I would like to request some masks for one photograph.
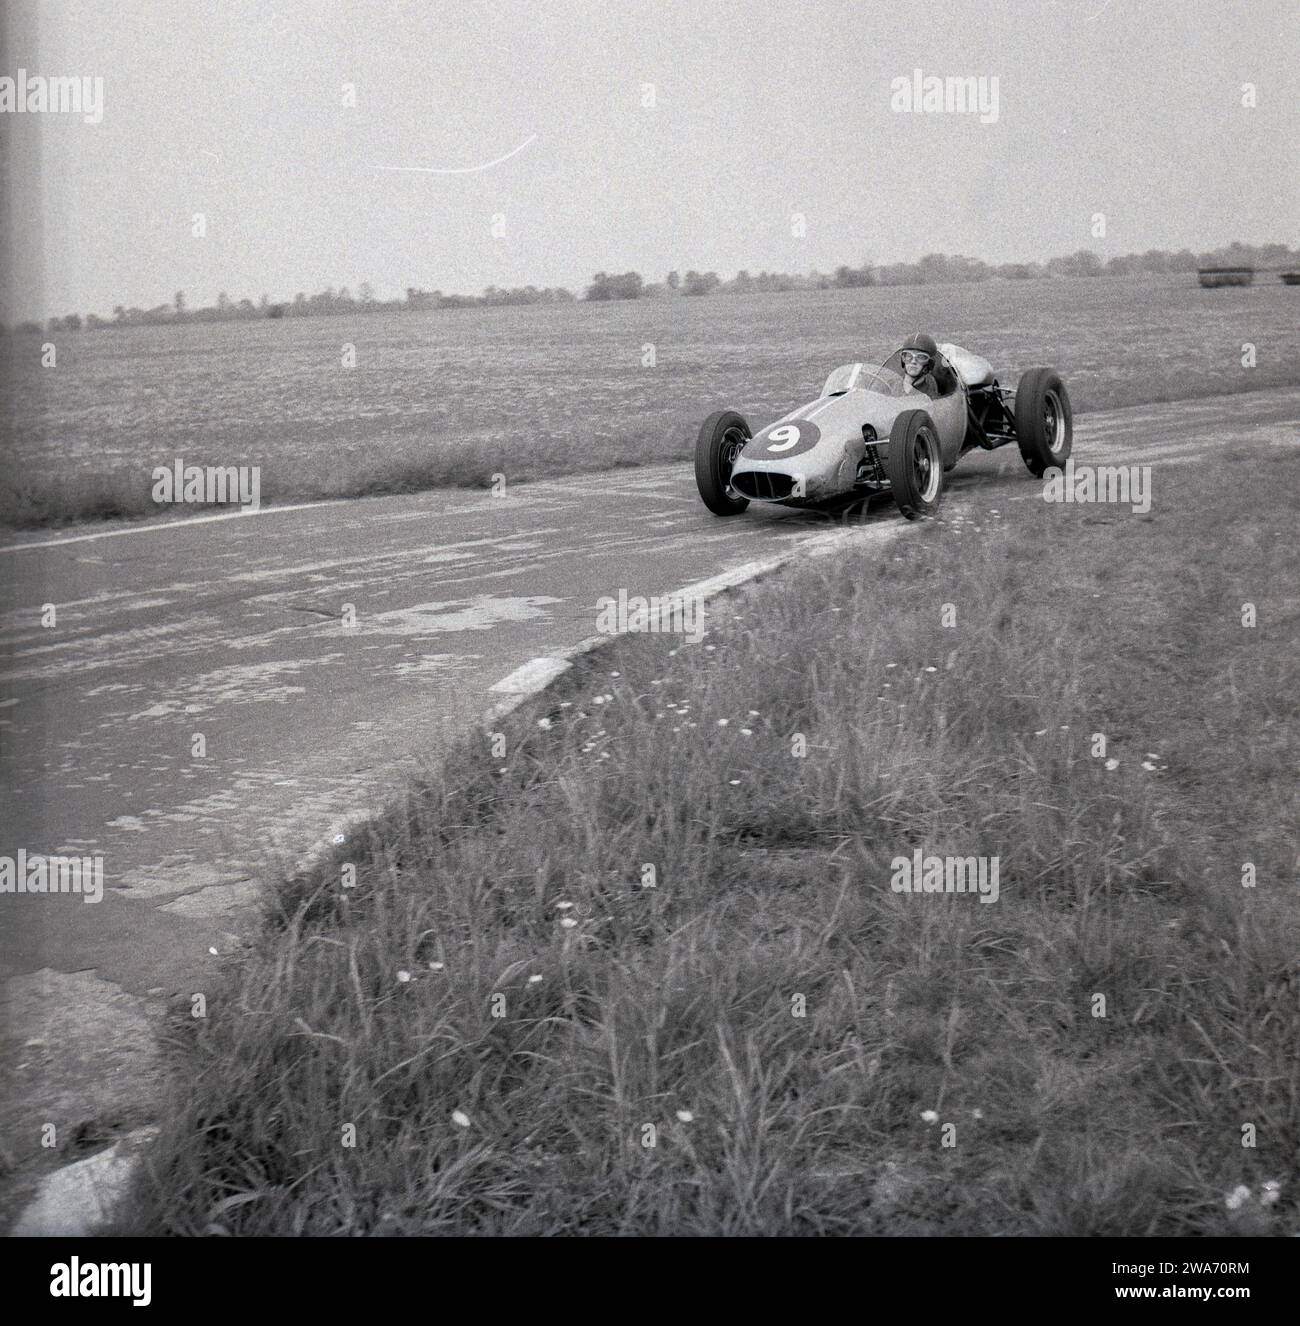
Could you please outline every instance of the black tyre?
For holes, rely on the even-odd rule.
[[[1041,477],[1048,468],[1063,466],[1072,449],[1072,410],[1068,394],[1059,375],[1051,368],[1035,368],[1029,370],[1021,377],[1015,400],[1015,428],[1020,452],[1028,469],[1036,477]]]
[[[734,410],[714,412],[705,420],[698,435],[695,458],[695,472],[698,490],[706,507],[717,516],[728,516],[743,513],[749,504],[748,499],[735,494],[730,487],[730,475],[736,459],[751,437],[750,429],[743,416]]]
[[[938,435],[930,417],[924,410],[911,410],[897,416],[891,429],[885,468],[894,499],[903,515],[910,520],[935,515],[942,493],[944,472]]]

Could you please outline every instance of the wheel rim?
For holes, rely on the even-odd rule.
[[[922,430],[916,436],[912,451],[912,471],[915,488],[920,502],[931,503],[936,499],[940,485],[941,466],[934,440],[927,430]]]
[[[749,439],[739,426],[733,425],[724,432],[720,451],[721,477],[725,488],[729,491],[734,491],[731,487],[731,474],[735,464]]]
[[[1065,416],[1060,399],[1054,391],[1048,391],[1044,396],[1043,416],[1044,432],[1048,442],[1048,449],[1054,455],[1059,454],[1065,445]]]

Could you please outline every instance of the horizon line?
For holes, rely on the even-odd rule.
[[[826,272],[814,267],[805,273],[801,272],[761,270],[756,274],[746,267],[738,268],[734,277],[719,279],[730,281],[744,273],[755,279],[763,277],[783,277],[804,279],[820,276],[833,276],[842,269],[858,272],[866,270],[874,271],[898,267],[917,267],[927,258],[936,257],[948,260],[960,259],[969,263],[978,263],[992,270],[1011,267],[1042,267],[1059,260],[1073,258],[1082,253],[1089,253],[1104,263],[1127,258],[1141,258],[1152,253],[1165,254],[1172,257],[1187,253],[1199,261],[1207,256],[1236,248],[1247,249],[1282,248],[1289,254],[1295,255],[1296,262],[1300,266],[1300,248],[1294,248],[1282,241],[1269,241],[1262,243],[1247,243],[1237,239],[1212,249],[1196,252],[1185,246],[1180,249],[1149,248],[1145,250],[1112,255],[1104,259],[1095,249],[1080,248],[1066,254],[1056,254],[1046,259],[1034,260],[1015,259],[1002,262],[991,262],[985,259],[968,257],[959,253],[925,254],[913,261],[876,262],[872,261],[864,262],[856,266],[842,261]],[[476,295],[436,290],[442,298],[481,300],[488,289],[525,290],[531,288],[539,290],[558,290],[567,292],[578,302],[586,302],[582,293],[576,293],[567,286],[546,286],[529,283],[524,285],[507,287],[487,286]],[[75,310],[71,313],[50,313],[39,319],[32,317],[14,317],[0,322],[8,330],[27,323],[38,323],[43,329],[51,319],[78,316],[84,320],[94,316],[102,322],[112,325],[113,319],[91,311],[82,314]],[[291,299],[270,299],[264,290],[258,298],[267,298],[268,306],[292,307],[301,291],[296,292]],[[172,301],[164,301],[148,307],[118,304],[114,307],[136,308],[145,313],[164,307],[174,307],[174,296]],[[687,273],[694,272],[698,275],[709,275],[694,268],[681,269],[673,268],[660,281],[645,282],[646,285],[662,285],[666,283],[667,275],[674,271],[683,276]],[[626,272],[607,270],[592,275],[584,285],[589,286],[596,275],[617,276],[632,273],[640,275],[634,268]],[[435,291],[408,284],[404,289],[432,295]],[[250,296],[243,296],[231,301],[236,306],[245,300],[254,303]],[[376,167],[380,169],[407,170],[417,170],[425,168]],[[374,303],[388,303],[393,301],[376,295]],[[215,303],[194,306],[200,309],[220,307]],[[318,291],[305,298],[310,299],[326,292]],[[358,288],[370,282],[363,281],[358,283]],[[351,290],[345,284],[338,290]],[[401,300],[405,297],[399,294],[395,299]],[[1156,276],[1168,273],[1148,273]],[[218,298],[225,292],[218,291]]]

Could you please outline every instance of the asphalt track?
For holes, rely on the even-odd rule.
[[[22,1102],[63,1119],[109,1111],[148,1058],[149,1013],[169,997],[203,990],[257,901],[259,871],[294,860],[359,807],[369,806],[503,696],[492,686],[532,660],[559,655],[596,633],[597,601],[604,596],[662,594],[728,570],[795,553],[803,542],[845,527],[825,515],[754,506],[740,519],[716,520],[699,504],[689,466],[678,464],[517,485],[501,496],[467,489],[286,508],[245,515],[19,537],[0,551],[0,853],[104,853],[106,894],[95,906],[75,896],[0,895],[0,970],[6,979],[0,1064]],[[1093,413],[1075,420],[1075,462],[1154,465],[1157,503],[1160,464],[1201,461],[1227,443],[1298,445],[1300,388]],[[948,479],[945,509],[969,513],[1039,499],[1040,491],[1013,448],[968,454]],[[888,501],[853,523],[854,538],[882,544],[906,535],[906,524]],[[7,1144],[12,1164],[31,1155],[23,1141]],[[42,626],[44,604],[56,604],[57,624]]]

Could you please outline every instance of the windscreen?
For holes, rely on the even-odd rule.
[[[844,364],[834,370],[828,377],[823,388],[822,396],[838,395],[851,390],[867,390],[889,395],[901,395],[903,390],[903,379],[899,373],[889,368],[864,362]]]

